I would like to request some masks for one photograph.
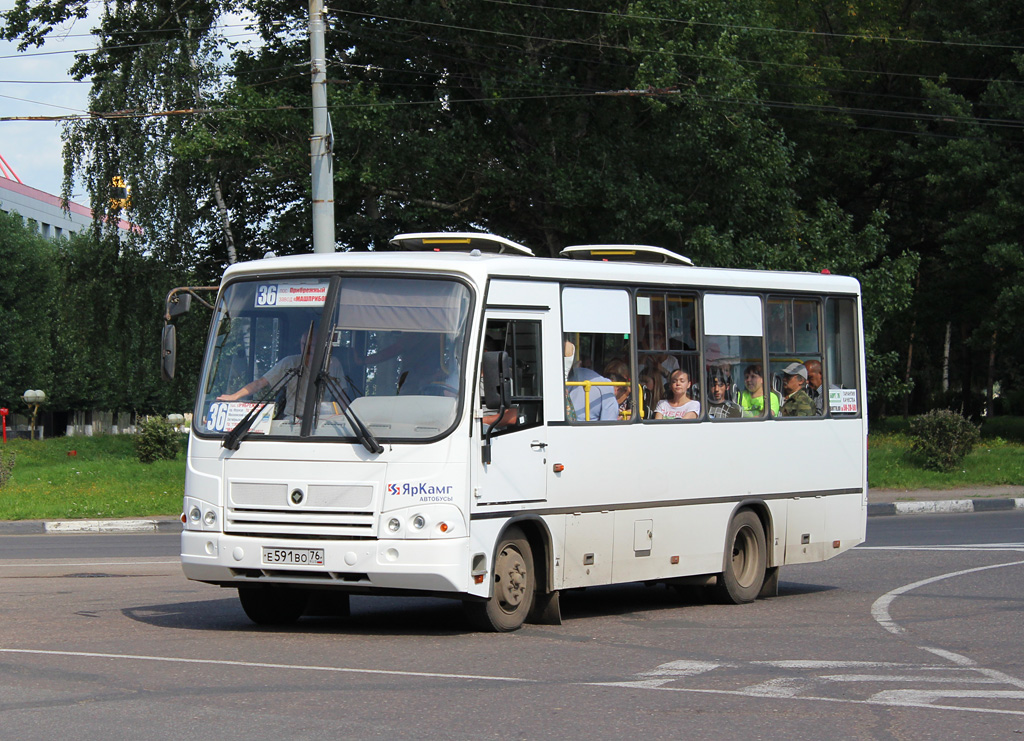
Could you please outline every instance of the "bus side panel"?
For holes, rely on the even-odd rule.
[[[616,583],[677,577],[698,574],[716,573],[721,570],[724,535],[733,507],[731,503],[711,504],[629,510],[615,512],[614,562],[611,580]]]

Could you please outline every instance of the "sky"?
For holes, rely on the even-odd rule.
[[[91,49],[96,43],[89,32],[95,23],[91,18],[69,22],[51,34],[43,47],[19,53],[15,43],[0,40],[0,118],[14,116],[55,116],[85,113],[88,109],[89,82],[74,82],[67,71],[74,62],[74,51]],[[60,195],[63,179],[63,169],[61,132],[64,126],[59,122],[35,121],[0,121],[0,154],[24,184],[55,195]],[[235,41],[251,40],[251,35],[242,30],[247,20],[243,17],[231,16],[224,21],[233,29],[232,35]],[[78,183],[73,190],[72,200],[88,206],[89,197],[82,184]],[[11,9],[15,0],[0,0],[0,12]]]
[[[19,53],[15,43],[0,41],[0,117],[15,116],[51,116],[86,112],[89,84],[73,82],[67,72],[74,59],[71,50],[89,48],[93,42],[88,33],[92,23],[88,20],[80,20],[55,32],[42,48]],[[60,194],[63,177],[61,123],[34,121],[0,121],[0,154],[24,184],[52,194]],[[88,195],[79,188],[75,188],[72,200],[88,205]],[[12,8],[15,0],[0,0],[0,11]]]

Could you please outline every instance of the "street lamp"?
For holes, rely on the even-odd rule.
[[[44,391],[37,389],[30,389],[25,391],[22,398],[25,402],[32,410],[32,414],[30,432],[30,440],[35,437],[36,422],[39,408],[46,400],[46,395]]]

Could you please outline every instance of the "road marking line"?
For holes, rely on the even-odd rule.
[[[994,699],[1024,699],[1024,691],[976,690],[932,690],[900,689],[880,691],[868,700],[884,704],[905,706],[903,705],[919,706],[923,704],[930,706],[934,700],[947,698]]]
[[[899,704],[899,707],[935,710],[946,710],[987,714],[996,714],[1024,716],[1024,710],[1014,710],[948,705],[940,705],[925,703],[917,703],[909,701]],[[649,689],[654,691],[733,696],[742,697],[759,697],[744,690],[733,690],[655,686],[649,687],[635,687],[639,689]],[[807,696],[798,695],[793,697],[779,698],[797,701],[811,701],[847,704],[893,707],[893,702],[882,702],[870,699],[861,700],[846,698]],[[635,688],[633,684],[627,683],[579,683],[594,686],[602,686]],[[773,699],[767,696],[763,699]]]
[[[498,676],[354,668],[291,664],[137,655],[28,649],[0,648],[0,653],[68,657],[111,659],[252,668],[260,668],[406,677],[466,680],[477,680],[525,684],[539,684],[540,680]],[[923,697],[935,695],[922,691],[918,696],[884,697],[884,701],[873,699],[862,700],[785,694],[785,688],[779,683],[775,694],[752,691],[764,684],[741,690],[732,690],[664,687],[629,681],[623,682],[569,682],[565,684],[578,686],[617,687],[698,694],[784,699],[864,705],[878,705],[952,711],[1024,716],[1024,711],[940,705],[920,701]],[[994,692],[971,697],[984,697],[1013,698],[1024,697],[1024,692]],[[937,693],[937,696],[950,696],[950,693]]]
[[[481,680],[515,683],[537,683],[541,680],[497,676],[374,669],[364,669],[313,665],[283,664],[260,662],[251,662],[231,660],[195,659],[190,658],[66,651],[4,648],[0,648],[0,653],[56,656],[63,657],[96,658],[188,664],[198,664],[233,667],[278,669],[376,675],[402,676],[403,677]]]
[[[901,635],[906,633],[906,629],[896,623],[891,617],[889,607],[896,598],[919,587],[947,579],[964,575],[1003,567],[1024,565],[1024,561],[1016,561],[973,568],[940,575],[921,580],[896,588],[878,598],[871,606],[871,615],[885,630],[895,635]]]
[[[919,675],[892,675],[870,674],[852,674],[848,675],[823,675],[819,678],[832,682],[913,682],[936,683],[953,683],[1004,684],[1003,680],[992,677],[967,677],[963,675],[946,677]]]
[[[117,566],[140,565],[180,565],[180,559],[175,559],[171,560],[149,561],[130,561],[96,562],[66,561],[48,561],[44,560],[36,561],[11,561],[4,563],[0,563],[0,567],[17,566],[64,566],[68,567],[81,566]]]
[[[857,546],[855,550],[900,551],[924,551],[947,552],[970,552],[974,551],[993,552],[1007,551],[1012,552],[1024,552],[1024,543],[1003,543],[1001,544],[972,544],[949,546],[926,545],[920,546]]]

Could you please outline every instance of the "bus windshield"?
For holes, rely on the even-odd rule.
[[[204,365],[195,423],[199,434],[216,435],[228,433],[245,418],[246,437],[339,439],[424,440],[440,436],[455,424],[461,398],[470,298],[468,287],[451,279],[336,277],[267,278],[230,283],[222,292]]]

